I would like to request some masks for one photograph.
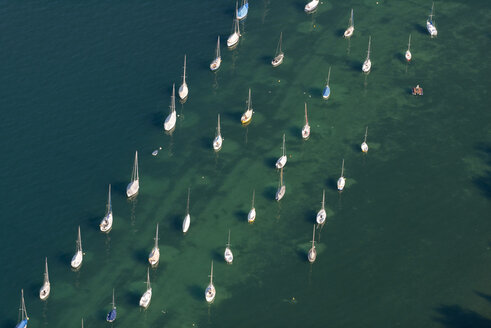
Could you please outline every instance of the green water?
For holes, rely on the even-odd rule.
[[[4,1],[0,6],[0,78],[2,217],[0,256],[2,261],[0,327],[12,327],[16,324],[20,290],[24,287],[30,327],[78,327],[83,316],[86,327],[104,327],[114,287],[118,312],[114,327],[484,327],[491,326],[489,273],[491,269],[490,213],[491,183],[491,115],[488,108],[490,4],[486,1],[436,1],[435,10],[438,38],[430,39],[424,25],[432,2],[360,1],[348,3],[322,2],[314,15],[303,13],[304,1],[251,1],[248,18],[241,24],[243,36],[237,49],[230,51],[223,45],[232,28],[233,1],[199,2]],[[178,107],[177,127],[172,136],[164,134],[162,125],[168,110],[173,82],[179,87],[184,54],[187,54],[189,99]],[[161,263],[150,273],[154,296],[147,311],[140,310],[137,303],[145,288],[147,260],[159,222]],[[318,258],[312,266],[305,258],[324,187],[326,191],[327,224],[316,232]],[[280,176],[273,164],[281,154],[282,133],[286,134],[288,161],[284,173],[286,194],[279,204],[273,200]],[[134,201],[126,200],[125,189],[130,177],[135,149],[140,155],[140,193]],[[98,223],[104,214],[108,183],[113,185],[114,227],[108,236],[100,233]],[[85,253],[82,269],[75,273],[69,268],[79,224]],[[50,265],[51,295],[46,303],[38,299],[45,255]],[[253,122],[247,127],[240,126],[240,117],[246,106],[248,88],[252,88]],[[218,34],[222,40],[222,66],[216,74],[209,71]],[[221,113],[223,148],[217,155],[212,149],[217,113]],[[214,263],[215,302],[209,306],[204,299],[212,259]],[[282,30],[285,62],[275,69],[270,64]],[[191,228],[185,236],[181,231],[189,186],[191,190]],[[350,42],[341,37],[353,6],[356,30]],[[366,76],[361,71],[370,35],[372,39],[372,71]],[[308,107],[311,136],[306,142],[301,139],[305,101]],[[253,189],[256,193],[257,220],[253,225],[246,223]],[[223,256],[229,228],[235,261],[226,266]],[[332,96],[327,102],[320,97],[330,65]],[[346,187],[341,194],[335,188],[344,158]],[[410,32],[413,61],[408,65],[403,59]],[[424,97],[413,97],[409,91],[418,82],[424,89]],[[369,154],[359,151],[367,125]],[[161,145],[163,149],[156,158],[150,153]]]

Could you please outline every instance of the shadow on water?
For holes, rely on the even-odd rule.
[[[60,253],[57,257],[58,261],[63,265],[71,266],[70,265],[72,257],[75,253],[75,241],[73,244],[74,251],[73,249],[73,254],[68,252]]]
[[[275,200],[275,196],[278,188],[270,186],[271,187],[267,187],[263,190],[262,195],[264,197],[271,200]]]
[[[202,286],[195,284],[187,287],[187,289],[190,295],[196,300],[200,301],[204,300],[204,290]]]
[[[436,310],[439,316],[434,318],[435,321],[441,323],[444,327],[451,328],[464,328],[471,327],[476,328],[487,327],[491,327],[491,320],[474,311],[463,308],[458,305],[440,305]]]
[[[213,139],[206,137],[201,137],[200,140],[201,147],[204,149],[208,149],[212,148],[212,141]]]
[[[247,220],[248,212],[246,212],[242,210],[239,210],[234,213],[234,214],[238,221],[241,222],[247,222]]]
[[[328,178],[326,182],[326,187],[331,190],[337,191],[337,178]]]
[[[265,64],[271,65],[272,57],[270,56],[262,56],[261,59],[261,61]]]
[[[426,27],[420,24],[415,24],[417,23],[413,24],[413,29],[417,31],[417,32],[421,34],[426,34],[424,35],[428,34]]]
[[[345,29],[338,29],[335,31],[335,35],[339,37],[344,37],[344,35]]]
[[[394,58],[396,59],[402,63],[407,63],[405,56],[405,53],[397,52],[398,53],[394,53]]]
[[[485,197],[491,198],[491,145],[481,143],[476,146],[479,157],[487,166],[483,175],[477,177],[473,179],[474,184],[481,190]]]
[[[311,223],[316,223],[316,219],[317,211],[311,210],[305,210],[302,215],[305,222]],[[319,210],[321,208],[320,204],[319,206]]]
[[[476,291],[474,291],[475,293],[476,294],[481,297],[483,298],[490,303],[491,303],[491,295],[490,295]]]
[[[288,128],[289,136],[294,138],[297,139],[302,139],[302,132],[303,124],[306,122],[303,122],[302,126],[290,126],[289,130]]]
[[[241,115],[242,117],[242,112],[241,112],[228,111],[222,114],[221,113],[222,122],[224,122],[223,118],[225,118],[234,122],[239,122],[240,124]]]
[[[147,264],[148,259],[148,255],[149,251],[146,249],[138,249],[140,250],[135,250],[133,253],[133,255],[136,261],[143,264]]]
[[[275,165],[278,158],[274,157],[266,157],[264,160],[264,165],[265,163],[266,167],[271,168],[275,168]]]
[[[127,305],[133,307],[138,305],[141,297],[143,294],[146,288],[144,284],[142,282],[141,294],[136,292],[129,292],[125,293],[122,299]]]
[[[114,199],[114,194],[118,194],[123,196],[127,199],[126,188],[131,179],[132,166],[131,163],[128,163],[128,181],[122,182],[124,181],[120,181],[113,183],[112,184],[112,191],[113,197]]]
[[[213,261],[218,262],[224,261],[223,255],[220,251],[219,249],[215,249],[211,251],[210,254],[213,260]]]
[[[29,285],[27,290],[26,291],[26,295],[29,294],[33,296],[34,297],[39,297],[39,291],[43,283],[44,282],[40,280],[39,284],[33,283]]]
[[[154,112],[150,114],[151,116],[150,120],[153,127],[158,128],[160,130],[164,129],[163,128],[163,124],[165,119],[166,113],[161,111],[157,112]]]
[[[182,217],[178,215],[174,215],[172,219],[174,229],[182,232],[183,218],[180,218]]]
[[[12,320],[3,320],[1,324],[1,327],[4,328],[8,328],[15,327],[16,323],[16,321]]]
[[[323,92],[323,88],[315,87],[311,88],[308,89],[309,93],[315,97],[322,97]]]
[[[297,256],[299,260],[299,261],[304,262],[309,260],[307,260],[308,256],[308,253],[303,250],[299,249],[296,252]]]
[[[360,71],[361,73],[361,69],[363,65],[363,62],[358,60],[347,60],[347,66],[350,67],[351,70],[356,71]]]
[[[92,217],[88,219],[90,229],[101,232],[100,231],[100,229],[99,225],[103,217],[103,216],[99,217]]]

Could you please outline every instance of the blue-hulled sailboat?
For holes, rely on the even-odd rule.
[[[327,80],[326,85],[323,91],[323,98],[327,100],[330,96],[331,92],[329,84],[330,76],[331,67],[329,67],[328,77]]]
[[[107,322],[114,322],[116,319],[117,313],[115,303],[114,292],[114,288],[113,290],[112,307],[111,311],[108,313],[107,318],[106,317]]]
[[[20,312],[20,321],[16,326],[15,328],[26,328],[28,323],[29,318],[28,318],[24,300],[24,296],[23,289],[21,289],[21,306],[19,310]]]
[[[237,11],[236,16],[237,14],[237,19],[240,20],[245,19],[248,13],[249,4],[248,6],[248,0],[243,0],[242,5]]]

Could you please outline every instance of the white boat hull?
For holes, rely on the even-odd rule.
[[[326,211],[323,209],[321,209],[317,214],[316,218],[316,222],[319,224],[324,224],[327,217]]]
[[[308,259],[310,263],[313,263],[316,259],[316,255],[317,255],[315,247],[313,247],[309,250],[308,255]]]
[[[256,212],[255,208],[253,208],[249,211],[248,216],[248,221],[249,223],[253,223],[255,221],[256,217]]]
[[[212,303],[213,302],[216,295],[216,291],[214,285],[210,283],[206,289],[205,292],[205,298],[208,303]]]
[[[147,309],[150,303],[152,296],[152,289],[150,288],[143,294],[139,302],[140,307]]]
[[[280,157],[277,161],[275,165],[277,169],[281,169],[282,168],[286,165],[287,161],[287,157],[288,156],[284,155]]]
[[[228,246],[225,250],[224,254],[224,258],[225,260],[228,264],[232,264],[233,260],[233,254],[229,247]]]
[[[364,142],[361,144],[361,148],[362,152],[367,153],[368,151],[368,146],[366,142]]]
[[[50,293],[50,283],[48,282],[41,287],[39,295],[40,299],[44,301],[45,300],[49,297]]]
[[[166,131],[170,131],[174,129],[176,122],[176,113],[177,112],[173,111],[166,117],[164,124],[164,130]]]
[[[271,63],[273,67],[276,67],[280,65],[281,64],[282,64],[284,58],[284,54],[282,52],[281,54],[277,56],[273,59]]]
[[[279,188],[278,189],[276,194],[275,197],[276,200],[279,201],[284,197],[286,191],[286,187],[284,185]]]
[[[83,255],[82,251],[77,251],[75,255],[72,258],[71,263],[71,267],[74,269],[78,269],[81,267],[83,259]]]
[[[239,39],[239,34],[235,32],[232,34],[231,34],[227,40],[227,45],[229,48],[233,47],[238,43]]]
[[[313,0],[311,1],[305,5],[304,10],[306,13],[310,13],[316,10],[318,6],[319,2],[319,0]]]
[[[344,38],[350,38],[353,34],[354,30],[354,26],[351,26],[347,28],[344,33]]]
[[[180,87],[178,93],[181,100],[185,100],[188,95],[188,87],[186,83],[183,83]]]
[[[157,266],[159,262],[160,254],[159,248],[154,247],[149,255],[148,260],[151,266],[153,267]]]
[[[341,191],[344,189],[345,185],[345,183],[346,179],[344,177],[340,177],[337,182],[337,188],[340,192]]]
[[[252,108],[251,110],[247,110],[245,111],[241,118],[241,123],[244,125],[250,123],[250,122],[252,119],[253,113]]]
[[[213,148],[215,151],[219,151],[220,150],[222,146],[223,138],[222,139],[221,135],[217,135],[219,136],[216,136],[213,142]]]
[[[302,130],[302,138],[304,139],[308,139],[310,135],[310,127],[309,125],[305,125]]]
[[[108,233],[112,228],[113,220],[113,216],[112,211],[111,211],[103,218],[100,224],[100,228],[101,232],[103,232]]]
[[[370,72],[371,68],[371,61],[370,59],[366,59],[364,63],[363,62],[362,70],[365,74],[366,73]]]
[[[436,27],[428,20],[427,19],[426,26],[428,31],[431,37],[436,37],[438,33]]]
[[[412,55],[410,51],[411,50],[407,50],[405,54],[405,57],[408,62],[412,59]]]
[[[139,180],[136,180],[129,183],[126,190],[127,196],[129,198],[137,194],[139,190]]]
[[[184,219],[183,223],[182,228],[183,233],[185,233],[189,230],[190,224],[190,216],[191,215],[187,214]]]
[[[218,57],[214,59],[210,65],[210,69],[211,71],[215,71],[218,70],[221,64],[221,57]]]

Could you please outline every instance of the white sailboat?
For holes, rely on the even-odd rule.
[[[27,314],[24,298],[23,288],[22,290],[21,288],[21,302],[19,310],[20,314],[20,320],[18,324],[17,324],[15,328],[27,328],[29,318]]]
[[[252,202],[252,204],[251,209],[248,214],[248,221],[249,223],[253,223],[255,221],[256,217],[256,210],[254,205],[255,199],[255,188],[253,191]]]
[[[331,65],[329,68],[327,82],[326,80],[326,85],[323,91],[323,99],[327,100],[328,99],[329,99],[331,92],[329,84],[330,79]]]
[[[320,210],[318,212],[316,216],[316,222],[321,225],[324,224],[327,217],[327,215],[325,209],[325,190],[323,190],[322,206]]]
[[[213,302],[216,295],[216,290],[213,284],[213,260],[211,263],[211,269],[210,282],[205,291],[205,298],[208,303],[212,303]]]
[[[433,21],[433,19],[434,13],[433,15],[434,7],[434,3],[433,1],[431,12],[428,19],[427,18],[426,25],[427,29],[431,37],[436,37],[438,33],[438,32]]]
[[[175,108],[175,84],[173,84],[173,88],[171,98],[170,112],[168,116],[166,118],[164,124],[164,130],[168,132],[173,130],[175,128],[176,120],[176,116],[177,116]]]
[[[183,221],[182,229],[183,233],[185,233],[189,230],[190,224],[190,214],[189,210],[190,196],[190,188],[188,188],[188,195],[187,202],[186,213],[185,217]]]
[[[367,135],[368,127],[366,127],[366,131],[364,139],[364,141],[361,145],[361,149],[363,153],[367,153],[368,151],[368,146],[366,141],[367,139]]]
[[[353,9],[351,9],[351,13],[350,17],[349,24],[348,28],[345,30],[344,34],[344,38],[349,38],[353,35],[354,31],[354,26],[353,13]]]
[[[285,185],[283,183],[283,168],[281,168],[280,173],[280,183],[276,193],[275,198],[278,201],[280,201],[283,197],[285,195],[286,189]]]
[[[48,267],[47,256],[45,259],[45,264],[44,281],[43,285],[40,290],[39,296],[41,300],[45,300],[49,297],[50,293],[50,284],[48,272]]]
[[[287,158],[285,150],[285,134],[283,134],[283,138],[282,151],[283,152],[281,157],[277,160],[275,165],[277,169],[281,169],[282,168],[286,165],[287,161]]]
[[[220,114],[218,114],[217,133],[215,138],[213,141],[213,148],[215,151],[219,151],[221,149],[223,141],[223,139],[221,135],[220,126]]]
[[[224,254],[224,258],[225,260],[228,264],[232,264],[233,260],[233,254],[230,248],[230,230],[229,228],[228,240]]]
[[[234,18],[234,32],[228,37],[227,42],[227,46],[230,48],[232,48],[238,44],[240,36],[241,36],[240,32],[240,28],[238,19]]]
[[[132,174],[131,181],[127,186],[126,191],[128,199],[129,198],[137,194],[139,190],[139,180],[138,159],[138,151],[135,152],[135,157],[133,169]]]
[[[217,44],[216,53],[215,59],[211,62],[210,67],[211,71],[215,71],[218,70],[221,64],[220,45],[220,36],[218,36]]]
[[[183,80],[182,84],[179,89],[178,93],[181,100],[183,100],[187,98],[188,94],[188,87],[186,81],[186,54],[184,57],[184,63],[183,76]]]
[[[344,176],[344,160],[343,158],[342,165],[342,170],[341,175],[337,182],[337,187],[339,191],[342,191],[344,189],[346,180]]]
[[[315,246],[315,225],[314,223],[313,232],[312,246],[310,249],[308,253],[308,261],[311,263],[313,263],[316,259],[317,254]]]
[[[106,207],[106,214],[101,221],[100,226],[100,230],[107,233],[112,229],[113,219],[112,207],[111,196],[111,184],[109,184],[108,199],[108,201]]]
[[[152,296],[152,289],[150,283],[149,272],[149,268],[147,268],[147,280],[146,285],[147,283],[147,288],[146,290],[140,299],[139,304],[139,305],[145,309],[147,309],[150,303]]]
[[[368,46],[367,57],[363,64],[362,69],[363,72],[366,73],[370,72],[371,68],[370,52],[371,42],[371,36],[369,36],[369,41]]]
[[[306,140],[307,139],[309,138],[310,134],[310,126],[308,122],[307,110],[307,106],[305,102],[305,124],[302,129],[302,138]]]
[[[409,35],[408,48],[405,53],[405,57],[408,62],[412,59],[412,55],[410,50],[411,34]]]
[[[82,244],[81,237],[80,226],[78,226],[78,237],[76,243],[76,252],[71,261],[71,267],[74,269],[79,269],[82,264],[83,258]]]
[[[317,8],[319,3],[319,0],[312,0],[305,5],[304,10],[306,13],[310,13],[314,12]]]
[[[148,257],[148,260],[151,266],[154,267],[158,265],[160,256],[160,253],[158,245],[158,238],[159,240],[158,233],[158,228],[159,226],[157,222],[156,229],[155,244]]]
[[[284,58],[284,54],[281,47],[282,45],[282,32],[280,32],[280,36],[279,43],[278,43],[275,55],[271,63],[273,67],[277,67],[278,66],[282,63]]]
[[[249,93],[248,102],[247,100],[248,107],[246,111],[243,114],[241,118],[241,122],[244,126],[245,125],[249,124],[252,119],[253,113],[253,111],[251,103],[251,90],[249,87]]]

